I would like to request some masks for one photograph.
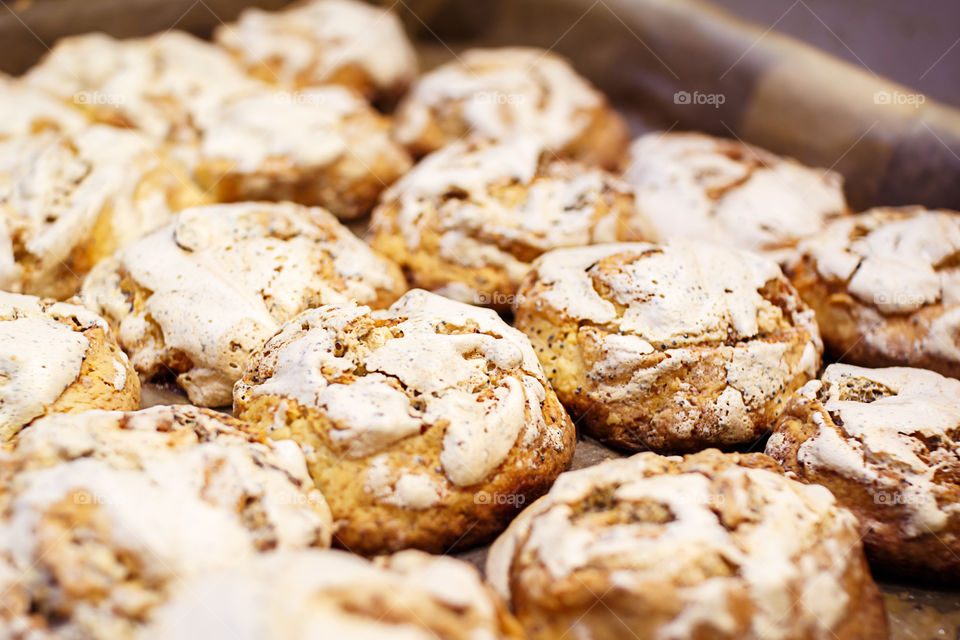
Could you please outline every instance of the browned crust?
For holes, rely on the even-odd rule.
[[[532,272],[520,287],[515,308],[515,326],[529,337],[551,384],[564,405],[586,432],[612,447],[632,451],[650,450],[665,453],[693,452],[709,446],[727,448],[755,440],[767,433],[792,393],[810,378],[800,372],[762,406],[747,411],[754,428],[749,435],[736,441],[720,441],[715,434],[725,417],[710,407],[727,387],[725,369],[730,357],[723,349],[735,344],[704,344],[691,347],[697,355],[695,361],[662,378],[641,396],[612,401],[598,396],[599,383],[611,384],[616,380],[599,380],[592,372],[592,365],[599,357],[599,346],[605,335],[619,333],[618,328],[602,326],[574,318],[539,301],[547,287]],[[792,366],[800,361],[812,335],[806,328],[794,322],[790,316],[800,308],[796,294],[785,278],[768,282],[763,292],[765,297],[784,311],[783,316],[754,341],[787,344],[784,360]],[[680,396],[701,414],[695,429],[691,433],[683,434],[684,409],[675,403]],[[652,367],[667,357],[659,348],[641,363],[640,367]],[[621,383],[628,384],[635,369],[623,373]]]
[[[787,267],[786,272],[802,298],[814,310],[827,351],[834,358],[848,363],[869,367],[906,366],[929,369],[950,377],[960,378],[960,363],[943,359],[917,348],[929,334],[932,323],[947,310],[942,303],[929,304],[912,313],[884,315],[873,305],[866,305],[850,295],[844,282],[828,281],[819,274],[814,260],[809,256],[804,256]]]
[[[446,553],[488,542],[507,526],[522,508],[547,491],[556,477],[569,467],[573,457],[575,430],[555,395],[548,391],[543,410],[547,427],[558,425],[564,430],[563,449],[555,451],[544,443],[529,451],[515,445],[498,468],[490,473],[485,482],[466,488],[447,483],[448,495],[436,506],[421,510],[407,509],[377,501],[364,487],[363,479],[374,455],[358,459],[343,456],[331,442],[329,435],[334,426],[323,413],[290,400],[261,395],[250,399],[236,398],[235,414],[275,439],[291,438],[308,448],[308,467],[317,487],[326,498],[335,521],[334,544],[354,553],[373,555],[414,548],[434,553]],[[393,466],[416,460],[415,469],[445,482],[440,461],[445,426],[437,425],[391,446],[387,452]],[[483,492],[492,499],[477,499]],[[280,420],[275,420],[273,411],[279,411]],[[526,412],[529,419],[532,409],[528,406]],[[285,410],[277,408],[286,402]],[[535,470],[530,469],[535,459]]]
[[[797,458],[800,446],[820,430],[813,421],[816,414],[824,421],[824,429],[832,429],[843,439],[843,432],[820,402],[796,394],[788,404],[783,415],[775,428],[775,436],[767,450],[778,459],[791,476],[806,483],[823,485],[832,492],[840,504],[853,512],[858,518],[863,539],[871,564],[881,572],[935,584],[960,586],[960,514],[953,513],[943,531],[912,537],[907,536],[906,524],[909,519],[909,506],[897,501],[895,496],[864,483],[858,482],[830,470],[806,469]],[[934,481],[947,490],[947,496],[940,500],[941,504],[960,502],[960,464],[955,468],[944,468]],[[895,464],[873,459],[886,476],[899,477]],[[940,446],[921,440],[929,455],[929,446]],[[953,439],[960,438],[960,432]]]
[[[120,340],[120,347],[130,355],[132,364],[145,382],[171,381],[194,368],[194,364],[187,354],[166,344],[161,327],[150,314],[146,313],[146,304],[153,292],[139,284],[121,265],[116,272],[119,298],[115,300],[100,301],[100,311],[115,330],[127,315],[134,313],[144,314],[145,322],[143,334],[135,340]],[[385,266],[395,285],[389,289],[377,288],[375,299],[366,303],[373,309],[385,309],[395,302],[408,288],[400,268],[386,260]],[[331,260],[326,260],[317,276],[336,287],[345,285],[336,275]],[[319,299],[305,301],[305,310],[324,303]],[[119,308],[122,301],[125,311],[123,315],[115,316],[107,311]]]
[[[15,239],[15,251],[20,254],[18,261],[24,269],[23,293],[61,300],[65,300],[79,291],[84,277],[99,262],[107,258],[119,249],[117,229],[124,228],[130,223],[108,203],[98,213],[95,224],[88,237],[77,239],[69,256],[52,272],[37,271],[39,265],[34,257],[24,251],[21,240]],[[134,191],[134,201],[141,201],[160,197],[165,203],[172,215],[181,209],[213,203],[212,198],[202,191],[181,166],[167,158],[161,152],[157,165],[142,176]]]
[[[78,376],[60,395],[55,401],[46,407],[44,413],[33,420],[56,413],[79,413],[90,410],[108,410],[131,411],[139,408],[140,396],[140,383],[139,379],[110,332],[101,326],[93,326],[81,332],[89,342]],[[123,362],[126,375],[125,386],[118,391],[112,384],[117,374],[114,362]],[[13,443],[22,429],[29,428],[29,424],[11,430],[7,435],[8,442]],[[58,320],[72,329],[77,328],[68,317]]]
[[[625,120],[604,99],[601,105],[584,111],[588,114],[588,123],[577,137],[563,147],[554,151],[559,157],[598,166],[613,171],[618,169],[623,163],[630,143],[630,132]],[[442,113],[431,108],[428,120],[415,140],[406,144],[407,150],[417,159],[454,141],[467,137],[472,131],[463,118],[461,104],[444,104]],[[404,102],[400,103],[397,113],[398,119],[403,117]]]
[[[441,459],[448,420],[441,418],[432,424],[424,423],[419,432],[371,453],[353,455],[330,437],[336,426],[322,409],[305,406],[293,398],[250,392],[273,374],[269,364],[259,365],[260,353],[254,354],[234,395],[234,414],[271,438],[296,440],[306,451],[309,472],[331,508],[335,522],[335,544],[364,556],[415,548],[439,554],[484,543],[503,530],[522,508],[547,491],[558,475],[572,463],[576,433],[573,425],[553,391],[547,385],[542,405],[528,398],[524,410],[524,424],[534,423],[541,411],[546,429],[560,429],[561,442],[551,442],[543,433],[533,444],[524,444],[522,431],[502,462],[480,482],[470,486],[460,486],[448,481]],[[391,471],[415,471],[444,489],[438,503],[423,509],[406,508],[377,500],[365,483],[374,458],[385,461]],[[336,339],[343,350],[365,349],[396,336],[393,328],[398,319],[373,319],[365,315],[351,323]],[[489,372],[491,379],[472,391],[480,398],[513,374],[495,368]],[[334,382],[352,385],[368,373],[364,368],[335,374]],[[445,325],[440,332],[470,335],[478,330],[469,324],[463,327]],[[412,407],[417,405],[419,393],[396,382],[394,388],[407,394]]]
[[[330,165],[307,169],[283,157],[273,157],[255,171],[247,172],[236,170],[236,163],[228,159],[201,159],[194,171],[198,183],[220,202],[255,201],[291,201],[310,206],[322,206],[341,219],[353,219],[366,215],[374,205],[380,193],[410,168],[412,161],[403,150],[385,138],[383,147],[374,155],[361,158],[352,152],[347,152]],[[347,125],[348,132],[344,134],[349,143],[356,136],[360,138],[387,130],[387,118],[372,114],[357,117],[356,121]]]
[[[140,399],[140,380],[112,335],[102,327],[95,326],[83,332],[90,344],[76,381],[69,385],[51,406],[48,412],[77,413],[92,409],[131,411],[138,408]],[[116,375],[115,362],[122,362],[125,368],[126,380],[123,390],[117,391],[112,383]]]
[[[553,580],[545,570],[525,572],[520,553],[514,556],[508,571],[512,608],[526,630],[529,640],[552,640],[567,636],[575,626],[587,629],[592,640],[620,640],[625,637],[653,638],[683,611],[679,590],[685,586],[665,578],[662,583],[648,582],[641,594],[617,584],[607,570],[597,567],[582,568],[573,579]],[[872,578],[864,555],[860,553],[850,563],[842,579],[844,590],[850,599],[847,613],[830,631],[826,637],[842,640],[875,640],[889,637],[889,628],[881,593]],[[722,454],[714,449],[681,459],[661,458],[658,466],[651,465],[650,475],[698,472],[710,477],[725,466],[734,465],[762,469],[778,473],[783,471],[776,462],[763,454]],[[749,630],[755,608],[746,591],[733,592],[727,609],[733,620],[733,629],[728,634],[711,627],[697,626],[690,638],[696,640],[737,640],[754,637]],[[691,583],[695,584],[710,575],[729,576],[737,569],[733,566],[720,565],[702,568],[705,576],[690,575]],[[785,640],[809,640],[809,630],[796,629],[786,631]],[[850,550],[860,545],[851,534],[840,541],[851,545]],[[822,554],[819,562],[833,563],[835,559]],[[518,550],[524,547],[527,536],[518,541]],[[784,626],[790,627],[790,620],[783,620]],[[535,576],[541,579],[531,583]]]
[[[307,89],[321,85],[336,85],[344,87],[362,96],[367,100],[388,107],[394,106],[407,90],[413,77],[403,79],[390,86],[379,87],[373,77],[360,65],[347,61],[324,74],[322,81],[316,77],[315,67],[309,64],[292,78],[292,87],[298,89]],[[278,78],[286,77],[285,66],[285,58],[281,56],[271,56],[252,62],[247,61],[242,51],[225,45],[222,41],[217,44],[225,49],[238,64],[252,77],[268,84],[274,85],[278,84]]]
[[[506,312],[511,308],[520,283],[503,265],[467,266],[441,256],[442,224],[438,210],[455,198],[455,194],[447,194],[424,206],[421,215],[426,218],[420,225],[418,245],[414,248],[408,246],[398,220],[401,204],[396,201],[385,202],[375,209],[371,224],[371,246],[401,266],[411,286],[439,292],[448,285],[463,285],[476,293],[476,299],[468,302]],[[610,185],[596,195],[591,219],[596,222],[611,214],[616,216],[618,237],[637,236],[628,226],[637,217],[634,213],[635,204],[632,194],[626,191],[617,191]],[[540,248],[513,238],[505,237],[495,228],[481,230],[463,229],[467,235],[481,243],[490,245],[511,255],[520,262],[531,263],[544,252]],[[507,206],[524,201],[528,187],[511,183],[492,183],[486,193]],[[540,180],[563,180],[566,170],[555,176],[549,167],[556,159],[550,154],[541,159],[541,166],[533,182]],[[583,237],[583,243],[588,244],[591,238]]]

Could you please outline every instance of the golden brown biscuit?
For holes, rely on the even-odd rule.
[[[930,371],[907,368],[868,369],[836,363],[827,367],[820,380],[809,382],[793,396],[767,445],[767,453],[780,461],[792,476],[804,482],[824,485],[834,493],[839,503],[853,511],[860,519],[862,535],[872,562],[882,571],[948,584],[960,584],[960,382]]]
[[[280,325],[303,310],[326,303],[354,300],[377,307],[386,307],[407,289],[400,269],[371,250],[325,210],[286,203],[241,203],[184,209],[173,222],[100,264],[85,281],[81,295],[85,305],[102,313],[116,329],[120,345],[130,354],[132,363],[145,381],[174,377],[193,403],[205,406],[225,406],[231,404],[233,383],[241,376],[246,359],[279,329]]]
[[[168,222],[179,209],[209,202],[179,164],[175,162],[148,137],[141,133],[97,125],[66,136],[51,132],[0,140],[0,289],[64,299],[78,291],[82,277],[100,260]]]
[[[138,407],[140,399],[139,379],[103,319],[80,306],[0,291],[0,434],[0,444],[12,439],[22,430],[43,416],[55,413],[76,413],[94,409],[132,410]]]
[[[810,168],[745,143],[698,133],[676,132],[655,132],[638,137],[631,146],[624,177],[635,188],[640,230],[645,230],[651,223],[661,241],[682,237],[767,253],[779,260],[788,258],[799,240],[820,231],[828,221],[848,212],[843,190],[843,176],[828,170]]]
[[[378,558],[373,562],[336,550],[313,550],[261,556],[234,568],[194,578],[179,588],[170,602],[159,609],[141,637],[145,640],[181,640],[193,638],[223,639],[241,637],[253,640],[330,638],[376,640],[522,640],[522,631],[497,596],[483,584],[475,568],[458,560],[410,550]]]
[[[381,190],[409,168],[411,161],[406,152],[389,138],[389,120],[375,112],[364,99],[339,86],[285,92],[245,74],[229,54],[214,45],[177,30],[145,38],[118,40],[97,33],[63,39],[26,77],[27,82],[86,108],[93,119],[113,125],[137,128],[173,147],[173,153],[193,172],[197,181],[217,200],[290,200],[309,205],[323,205],[341,218],[357,217],[369,211]]]
[[[101,640],[131,640],[155,607],[165,601],[181,580],[239,563],[264,552],[329,546],[331,526],[329,509],[308,478],[302,453],[295,443],[263,441],[245,432],[243,424],[222,414],[187,406],[161,407],[131,413],[92,411],[72,415],[58,414],[37,421],[20,436],[13,451],[0,460],[0,623],[16,637],[35,638],[25,630],[56,637]]]
[[[115,126],[137,128],[159,140],[188,141],[196,139],[191,122],[192,113],[203,106],[236,93],[266,87],[245,74],[222,49],[182,31],[171,30],[150,37],[120,40],[102,33],[90,33],[60,39],[46,56],[24,76],[24,81],[84,110],[96,121]]]
[[[487,575],[495,589],[508,599],[531,640],[567,637],[597,640],[635,638],[738,640],[875,640],[888,637],[887,623],[880,594],[870,575],[859,539],[855,518],[837,504],[828,491],[784,478],[774,462],[762,454],[743,455],[707,451],[681,458],[644,453],[561,475],[549,493],[525,510],[495,542],[488,557]]]
[[[304,447],[313,479],[328,498],[337,524],[336,541],[347,550],[369,555],[411,547],[441,552],[486,541],[501,530],[524,504],[543,493],[573,458],[574,427],[548,384],[526,337],[504,323],[493,311],[458,303],[421,290],[413,290],[384,312],[355,305],[332,305],[313,309],[294,318],[252,358],[235,390],[234,412],[272,438],[294,438]]]
[[[193,122],[198,140],[194,170],[198,182],[218,200],[224,202],[247,200],[295,201],[301,204],[323,206],[342,219],[354,218],[368,213],[382,190],[410,168],[411,161],[407,153],[390,139],[388,119],[374,111],[362,98],[341,87],[331,86],[291,92],[261,90],[236,95],[196,111]]]
[[[709,245],[680,243],[664,246],[624,243],[552,251],[539,258],[517,294],[516,326],[529,337],[559,398],[587,432],[611,445],[628,450],[693,451],[710,446],[728,447],[753,441],[767,433],[792,391],[817,374],[822,347],[812,312],[806,308],[774,262],[751,253]]]
[[[244,9],[236,22],[218,27],[214,35],[215,42],[225,49],[252,75],[266,82],[296,88],[333,84],[343,85],[370,99],[391,103],[401,96],[417,74],[416,53],[397,16],[390,11],[355,0],[306,0],[279,11],[266,11],[256,8]]]
[[[785,270],[807,304],[814,309],[828,350],[836,358],[852,364],[875,367],[899,365],[927,368],[952,377],[960,377],[960,347],[958,343],[960,318],[960,213],[945,210],[933,211],[913,207],[909,208],[879,208],[835,221],[822,232],[800,244],[798,257]]]
[[[626,234],[628,220],[636,221],[632,192],[626,184],[602,169],[561,161],[534,138],[523,136],[500,142],[476,139],[455,142],[428,156],[385,193],[371,220],[371,245],[402,266],[413,285],[466,302],[505,310],[511,306],[517,287],[535,258],[550,249],[616,241]]]
[[[463,52],[457,59],[420,76],[397,109],[394,136],[415,155],[423,155],[470,134],[495,139],[510,139],[519,134],[538,136],[556,154],[613,169],[620,164],[629,143],[629,133],[626,123],[610,106],[605,96],[576,72],[564,58],[542,49],[514,47],[474,49]]]

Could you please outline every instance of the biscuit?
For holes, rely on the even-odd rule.
[[[945,210],[933,211],[916,207],[879,208],[832,222],[822,233],[803,242],[798,249],[798,256],[785,270],[803,299],[815,311],[828,352],[847,363],[871,367],[908,366],[930,369],[951,377],[960,377],[960,348],[957,337],[960,328],[960,213]]]
[[[355,0],[309,0],[280,11],[270,12],[255,8],[244,9],[236,22],[217,28],[214,34],[215,42],[230,53],[250,74],[264,81],[294,88],[303,88],[329,84],[344,85],[369,99],[391,103],[402,95],[417,74],[416,53],[395,13]]]
[[[886,572],[946,584],[960,585],[960,382],[923,369],[899,368],[869,369],[836,363],[827,367],[819,380],[809,382],[793,396],[767,445],[767,453],[780,461],[791,476],[806,482],[824,485],[859,518],[866,548],[874,566]]]
[[[0,73],[0,141],[12,137],[24,136],[49,131],[64,133],[73,133],[87,126],[89,121],[80,110],[64,104],[60,99],[19,80]]]
[[[202,105],[242,91],[254,90],[263,85],[246,75],[225,51],[182,31],[171,30],[154,36],[120,40],[102,33],[91,33],[63,38],[57,41],[52,50],[24,76],[24,81],[81,108],[95,121],[120,127],[137,128],[160,140],[194,140],[190,114]]]
[[[575,429],[547,382],[527,339],[489,310],[466,305],[420,290],[412,290],[385,312],[351,304],[331,305],[311,310],[291,320],[252,357],[234,391],[234,412],[271,438],[292,438],[304,446],[313,480],[328,499],[336,522],[335,541],[344,548],[367,556],[411,547],[439,553],[484,542],[500,531],[523,505],[543,493],[572,460]]]
[[[326,207],[341,218],[357,217],[369,211],[381,190],[409,168],[411,161],[407,153],[390,138],[389,120],[375,112],[364,99],[339,86],[283,92],[246,74],[224,50],[182,32],[172,31],[145,39],[116,40],[98,33],[63,39],[25,78],[29,82],[73,102],[86,95],[84,104],[93,119],[113,125],[136,128],[169,145],[206,191],[217,201],[258,200],[288,200]]]
[[[19,136],[0,141],[0,289],[62,299],[77,292],[83,276],[100,260],[172,219],[175,210],[208,202],[180,165],[158,149],[152,140],[140,133],[103,126],[92,126],[67,137],[50,132],[34,136]]]
[[[407,288],[399,268],[375,253],[326,211],[287,203],[239,203],[184,209],[173,222],[98,265],[85,282],[80,297],[88,307],[102,313],[116,329],[119,341],[145,382],[173,376],[195,405],[225,406],[231,403],[233,383],[241,376],[246,358],[279,330],[281,324],[307,308],[331,302],[354,300],[376,307],[387,307]]]
[[[554,248],[618,241],[625,234],[627,221],[635,218],[632,193],[627,185],[604,170],[559,160],[533,137],[521,137],[499,142],[479,140],[457,141],[425,158],[385,193],[371,220],[371,245],[402,266],[413,285],[470,303],[508,310],[519,284],[535,258]]]
[[[724,454],[711,450],[681,458],[644,453],[561,475],[548,494],[526,509],[494,544],[487,561],[487,575],[493,587],[509,602],[531,640],[566,637],[599,640],[629,637],[670,639],[708,638],[716,640],[870,640],[887,637],[887,624],[881,596],[869,572],[853,515],[838,506],[827,490],[786,479],[773,461],[760,454]]]
[[[0,291],[0,394],[0,444],[10,440],[40,417],[55,413],[77,413],[92,409],[132,410],[138,407],[140,399],[139,379],[103,319],[80,306]]]
[[[456,60],[425,73],[414,84],[397,109],[394,136],[417,156],[426,154],[469,134],[496,139],[510,139],[519,134],[534,135],[542,139],[550,150],[560,155],[613,169],[620,164],[629,143],[629,132],[626,123],[610,106],[605,96],[575,71],[565,59],[553,53],[536,48],[506,47],[493,49],[471,49],[458,56]]]
[[[825,223],[848,212],[843,190],[843,177],[833,171],[811,168],[745,143],[698,133],[660,132],[643,135],[632,143],[624,177],[635,189],[640,228],[644,230],[651,223],[662,242],[679,237],[770,253],[776,259],[786,259],[800,239],[821,231]]]
[[[130,639],[153,608],[164,601],[182,580],[243,561],[261,552],[329,546],[331,522],[328,508],[306,474],[303,455],[294,442],[269,442],[243,432],[243,424],[224,415],[195,407],[159,407],[132,413],[93,411],[72,415],[60,414],[39,420],[23,433],[0,467],[0,567],[0,605],[0,617],[17,637],[37,637],[26,630],[67,638]]]
[[[474,567],[460,561],[409,550],[371,562],[337,550],[313,550],[264,555],[240,566],[193,579],[178,590],[168,603],[159,609],[141,637],[145,640],[179,640],[197,637],[220,639],[243,637],[252,640],[327,638],[362,638],[366,640],[520,640],[525,636],[497,596],[484,585]]]
[[[710,446],[728,447],[753,441],[767,433],[792,392],[818,373],[822,346],[812,312],[806,308],[775,263],[756,254],[704,244],[678,243],[661,247],[638,242],[555,250],[539,258],[519,290],[515,307],[516,327],[528,335],[560,400],[587,432],[610,445],[627,450],[693,451]]]
[[[388,119],[376,112],[360,97],[341,87],[332,86],[299,91],[295,93],[263,91],[240,94],[196,111],[193,123],[199,139],[194,170],[198,182],[220,202],[251,200],[295,201],[307,205],[323,206],[342,219],[356,218],[368,212],[385,186],[393,182],[412,165],[408,154],[390,138]]]

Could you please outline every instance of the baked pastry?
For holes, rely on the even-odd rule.
[[[85,282],[81,294],[83,303],[103,314],[117,330],[119,341],[145,382],[173,376],[195,405],[225,406],[231,403],[233,383],[241,376],[247,357],[278,331],[281,324],[306,309],[326,303],[354,300],[376,307],[389,306],[406,288],[400,269],[371,250],[325,210],[286,203],[239,203],[186,209],[173,222],[98,265]]]
[[[158,611],[142,636],[144,640],[223,639],[242,637],[249,640],[333,638],[428,640],[522,640],[522,631],[499,599],[482,583],[476,569],[462,561],[409,550],[371,562],[338,550],[282,552],[263,556],[242,565],[190,580]]]
[[[681,237],[727,245],[759,252],[769,252],[777,259],[786,259],[799,240],[820,231],[826,222],[848,212],[841,175],[828,170],[810,168],[742,142],[691,132],[658,132],[643,135],[632,143],[624,177],[635,188],[640,229],[645,230],[651,223],[662,242]]]
[[[874,566],[884,571],[935,582],[960,585],[960,382],[928,370],[905,368],[869,369],[836,363],[827,367],[820,379],[808,383],[792,398],[767,445],[767,453],[781,462],[791,476],[805,482],[824,485],[859,518],[866,548]]]
[[[500,531],[524,504],[543,493],[572,460],[575,432],[572,424],[548,384],[526,337],[504,323],[493,311],[466,305],[420,290],[413,290],[384,312],[353,304],[331,305],[313,309],[291,320],[251,358],[234,391],[234,414],[272,438],[293,438],[306,450],[309,468],[317,487],[327,496],[336,522],[335,541],[348,550],[367,555],[409,548],[438,552],[484,542]]]
[[[68,137],[53,133],[14,137],[0,142],[0,289],[64,299],[76,293],[83,277],[97,262],[172,219],[174,211],[209,201],[180,166],[140,133],[103,126],[92,126]]]
[[[942,210],[932,211],[917,207],[879,208],[835,221],[822,232],[801,244],[796,259],[785,269],[801,296],[816,313],[828,351],[838,358],[853,364],[873,367],[903,365],[930,369],[952,377],[960,377],[960,348],[957,337],[960,325],[960,213]]]
[[[58,98],[18,80],[0,73],[0,141],[12,137],[29,135],[50,131],[65,133],[73,133],[87,126],[88,120],[80,110],[64,104]]]
[[[604,170],[561,161],[535,138],[523,136],[499,142],[484,140],[457,141],[425,158],[385,193],[371,220],[371,245],[402,266],[413,285],[470,303],[508,310],[518,286],[534,258],[553,248],[618,241],[633,215],[633,196],[628,186]]]
[[[469,134],[498,139],[510,139],[519,134],[539,136],[551,151],[564,156],[613,169],[621,162],[629,142],[629,133],[625,122],[610,106],[605,96],[575,71],[565,59],[553,53],[537,48],[507,47],[492,49],[472,49],[464,52],[455,60],[427,72],[418,79],[397,109],[394,136],[416,155],[424,155]]]
[[[566,637],[602,640],[628,637],[672,639],[709,638],[713,640],[871,640],[889,637],[881,596],[869,572],[854,519],[823,487],[807,486],[781,476],[777,464],[762,454],[724,454],[710,450],[683,458],[644,453],[561,475],[549,493],[526,509],[495,542],[488,557],[487,575],[493,587],[509,601],[530,640]]]
[[[259,91],[239,95],[196,110],[193,122],[199,141],[196,151],[195,175],[201,185],[222,202],[245,200],[291,200],[302,204],[324,206],[340,218],[355,218],[368,212],[383,189],[410,168],[411,161],[407,153],[390,138],[388,120],[374,111],[363,99],[343,88],[330,86],[291,93]]]
[[[660,247],[638,242],[551,251],[538,259],[517,294],[515,326],[528,335],[559,398],[588,434],[621,449],[666,452],[694,451],[710,446],[726,447],[751,442],[767,433],[792,392],[818,372],[822,347],[814,319],[775,263],[752,253],[708,245],[679,243]]]
[[[61,412],[74,413],[94,409],[110,409],[131,410],[137,408],[140,400],[139,380],[103,319],[80,306],[0,291],[0,433],[0,443],[11,440],[22,429],[44,415]]]
[[[331,526],[329,509],[306,475],[303,455],[294,442],[267,442],[245,432],[242,423],[222,414],[187,406],[163,406],[130,413],[96,411],[44,418],[25,430],[0,469],[0,562],[13,570],[5,576],[0,569],[0,609],[13,619],[14,637],[32,638],[49,631],[60,638],[129,639],[154,607],[166,600],[181,580],[244,561],[261,552],[329,546]]]
[[[102,33],[91,33],[59,39],[49,53],[23,77],[26,82],[81,108],[96,121],[116,126],[137,128],[157,139],[189,141],[195,139],[190,120],[194,110],[235,93],[263,88],[262,84],[246,75],[227,53],[213,45],[181,31],[171,30],[151,37],[119,40]]]
[[[401,96],[418,73],[416,54],[397,16],[390,11],[355,0],[306,0],[281,11],[270,12],[250,7],[241,13],[236,23],[220,26],[214,33],[215,42],[225,49],[252,75],[266,82],[297,88],[334,84],[344,85],[369,99],[391,103]]]
[[[176,157],[194,172],[196,180],[217,200],[292,200],[304,204],[326,206],[341,218],[355,217],[367,212],[382,189],[411,166],[408,154],[390,139],[388,119],[376,113],[364,100],[343,88],[331,87],[292,92],[278,90],[247,75],[224,50],[184,33],[172,31],[144,39],[116,40],[98,33],[62,39],[47,57],[25,76],[27,81],[72,101],[78,96],[91,96],[84,105],[96,121],[141,129],[158,140],[171,144]]]

